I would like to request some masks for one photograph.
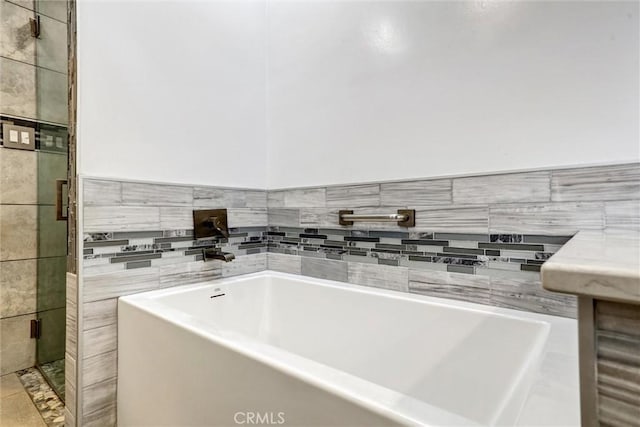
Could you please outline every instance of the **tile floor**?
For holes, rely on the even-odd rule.
[[[3,427],[47,427],[39,412],[24,388],[17,374],[13,373],[0,377],[0,425]]]
[[[64,406],[35,367],[29,369],[6,375],[0,377],[0,426],[5,427],[61,427],[65,424],[63,415]]]

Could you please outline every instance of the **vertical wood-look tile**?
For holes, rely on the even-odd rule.
[[[65,353],[65,373],[64,371],[65,379],[65,385],[71,385],[75,390],[77,381],[77,362],[75,358],[68,353]]]
[[[76,395],[76,390],[70,384],[65,386],[65,405],[64,414],[65,418],[64,423],[65,427],[76,427],[77,425],[75,415],[77,406]]]
[[[66,316],[65,329],[65,351],[74,358],[77,358],[78,342],[78,331],[77,320],[78,316],[76,303],[67,299],[65,312]]]
[[[78,292],[77,283],[77,275],[69,272],[67,272],[66,275],[66,300],[73,303],[77,303]]]

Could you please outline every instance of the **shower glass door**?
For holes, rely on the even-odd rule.
[[[38,252],[37,279],[37,315],[39,328],[36,349],[37,365],[47,380],[64,401],[65,311],[67,232],[66,209],[66,183],[68,166],[67,47],[67,1],[47,0],[35,0],[35,13],[40,33],[36,40],[36,99],[39,122],[37,131],[38,151]]]

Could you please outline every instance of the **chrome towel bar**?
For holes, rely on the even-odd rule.
[[[397,222],[399,226],[406,227],[411,227],[415,226],[415,210],[405,209],[399,209],[396,214],[354,214],[352,210],[343,210],[339,211],[339,225],[353,225],[354,222]]]

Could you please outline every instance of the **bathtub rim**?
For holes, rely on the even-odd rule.
[[[464,417],[348,373],[274,346],[256,341],[241,334],[213,332],[199,326],[197,318],[190,316],[182,311],[165,305],[155,299],[159,296],[170,295],[206,287],[214,287],[222,283],[229,284],[269,276],[270,270],[226,278],[222,278],[188,285],[171,287],[120,297],[118,301],[118,311],[122,304],[193,334],[266,365],[270,368],[310,384],[328,393],[336,395],[358,406],[363,407],[400,425],[467,426],[481,426],[478,422]],[[278,273],[298,280],[307,278],[301,276]],[[390,406],[398,402],[402,403],[398,406]],[[424,424],[425,419],[429,420],[430,424]],[[122,380],[118,374],[118,384]],[[331,285],[333,281],[324,281]],[[332,377],[333,381],[325,380]]]
[[[200,288],[239,283],[259,278],[271,277],[295,280],[331,288],[381,296],[411,303],[421,302],[449,309],[463,310],[481,314],[538,324],[544,331],[535,337],[535,354],[527,357],[518,371],[506,397],[500,402],[491,422],[499,421],[509,403],[513,390],[519,387],[523,378],[533,369],[537,370],[547,350],[549,337],[556,323],[575,323],[575,319],[522,311],[506,308],[416,294],[409,294],[397,291],[268,270],[258,272],[224,278],[220,278],[187,285],[175,286],[119,297],[118,306],[125,304],[163,321],[169,322],[180,328],[265,364],[274,369],[308,383],[401,424],[424,425],[425,420],[432,425],[482,425],[479,421],[468,418],[340,370],[269,344],[263,343],[237,333],[226,334],[199,327],[197,319],[181,310],[163,304],[158,298],[187,292]],[[519,410],[521,414],[533,384],[530,384]],[[340,378],[340,383],[326,381],[326,377]]]
[[[191,284],[172,286],[118,297],[119,300],[145,305],[142,301],[152,300],[161,295],[171,295],[185,292],[205,286],[212,286],[216,284],[231,284],[262,277],[277,277],[313,283],[332,288],[342,290],[347,289],[359,293],[383,295],[393,299],[411,302],[421,301],[442,307],[452,307],[478,313],[490,314],[507,318],[520,320],[525,319],[530,322],[546,324],[553,323],[559,319],[576,321],[573,319],[552,315],[519,310],[452,299],[429,296],[416,293],[405,292],[344,282],[270,270],[265,270],[258,272],[250,273],[229,277],[223,277]]]

